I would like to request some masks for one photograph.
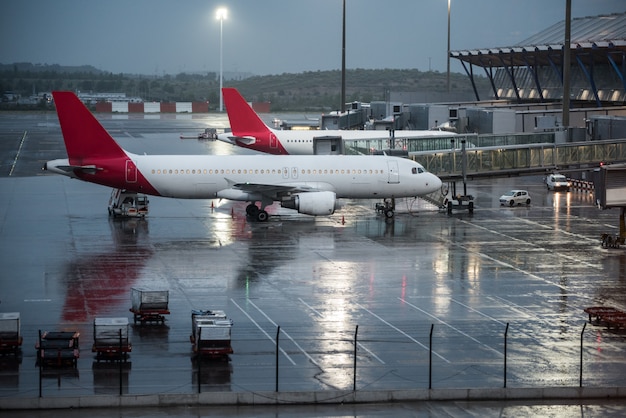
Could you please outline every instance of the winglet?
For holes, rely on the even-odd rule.
[[[100,158],[126,157],[125,153],[73,92],[63,92],[57,91],[52,93],[58,116],[70,164],[75,165],[83,165],[83,160],[95,157]]]

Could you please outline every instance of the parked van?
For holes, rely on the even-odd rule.
[[[567,178],[563,174],[554,173],[546,176],[546,185],[548,190],[554,190],[552,191],[563,190],[569,192],[571,184]]]

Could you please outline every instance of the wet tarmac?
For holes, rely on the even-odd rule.
[[[585,307],[603,305],[626,309],[626,254],[623,249],[602,249],[600,233],[617,233],[619,212],[598,210],[590,193],[547,193],[540,176],[491,179],[468,183],[468,192],[476,197],[475,213],[455,212],[450,216],[425,202],[402,202],[393,222],[374,212],[374,201],[346,201],[343,209],[328,217],[314,218],[272,205],[269,222],[261,224],[245,220],[245,202],[177,200],[151,197],[149,217],[142,220],[113,220],[106,213],[110,189],[40,172],[43,161],[66,156],[55,114],[0,115],[1,178],[0,183],[0,312],[21,312],[22,356],[0,356],[0,398],[164,393],[295,391],[422,389],[426,388],[577,387],[626,387],[625,333],[586,323]],[[227,144],[179,139],[181,132],[202,132],[207,125],[225,122],[219,118],[103,119],[103,124],[125,148],[133,152],[166,153],[239,153]],[[126,364],[96,360],[92,352],[94,317],[129,317],[131,287],[169,290],[169,311],[164,325],[132,324],[132,352]],[[230,362],[195,362],[189,340],[192,309],[222,309],[234,320]],[[40,377],[34,346],[40,329],[80,331],[81,356],[75,369],[44,369]],[[514,187],[528,190],[532,198],[531,206],[501,207],[497,197]],[[376,411],[350,412],[346,415],[378,416]],[[619,403],[602,412],[626,411]],[[322,414],[341,417],[341,409]],[[189,416],[204,415],[200,409]]]

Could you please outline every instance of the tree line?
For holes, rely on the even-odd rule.
[[[155,76],[104,72],[90,66],[77,67],[18,65],[0,65],[0,92],[4,93],[1,109],[12,108],[10,98],[20,97],[26,98],[38,93],[65,90],[95,93],[113,92],[126,93],[127,97],[137,97],[147,101],[173,102],[178,101],[208,101],[210,110],[219,107],[219,75],[214,72],[199,74],[189,73]],[[271,101],[273,111],[317,111],[336,110],[340,102],[341,71],[335,70],[246,77],[238,79],[224,79],[223,85],[237,88],[248,101]],[[346,71],[346,102],[387,100],[389,91],[415,91],[444,92],[447,88],[446,74],[432,71],[425,72],[414,69],[382,69],[378,70],[355,69]],[[455,91],[471,91],[471,85],[466,75],[451,73],[451,88]],[[487,79],[478,82],[488,85]],[[46,104],[37,103],[38,108]]]

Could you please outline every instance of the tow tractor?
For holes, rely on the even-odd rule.
[[[205,128],[205,130],[203,133],[199,133],[194,135],[186,135],[182,134],[180,135],[180,139],[208,139],[213,140],[217,139],[217,130],[214,128]]]
[[[145,217],[148,213],[148,206],[149,202],[148,198],[145,194],[124,190],[126,189],[113,189],[109,200],[108,209],[109,215],[115,217]]]

